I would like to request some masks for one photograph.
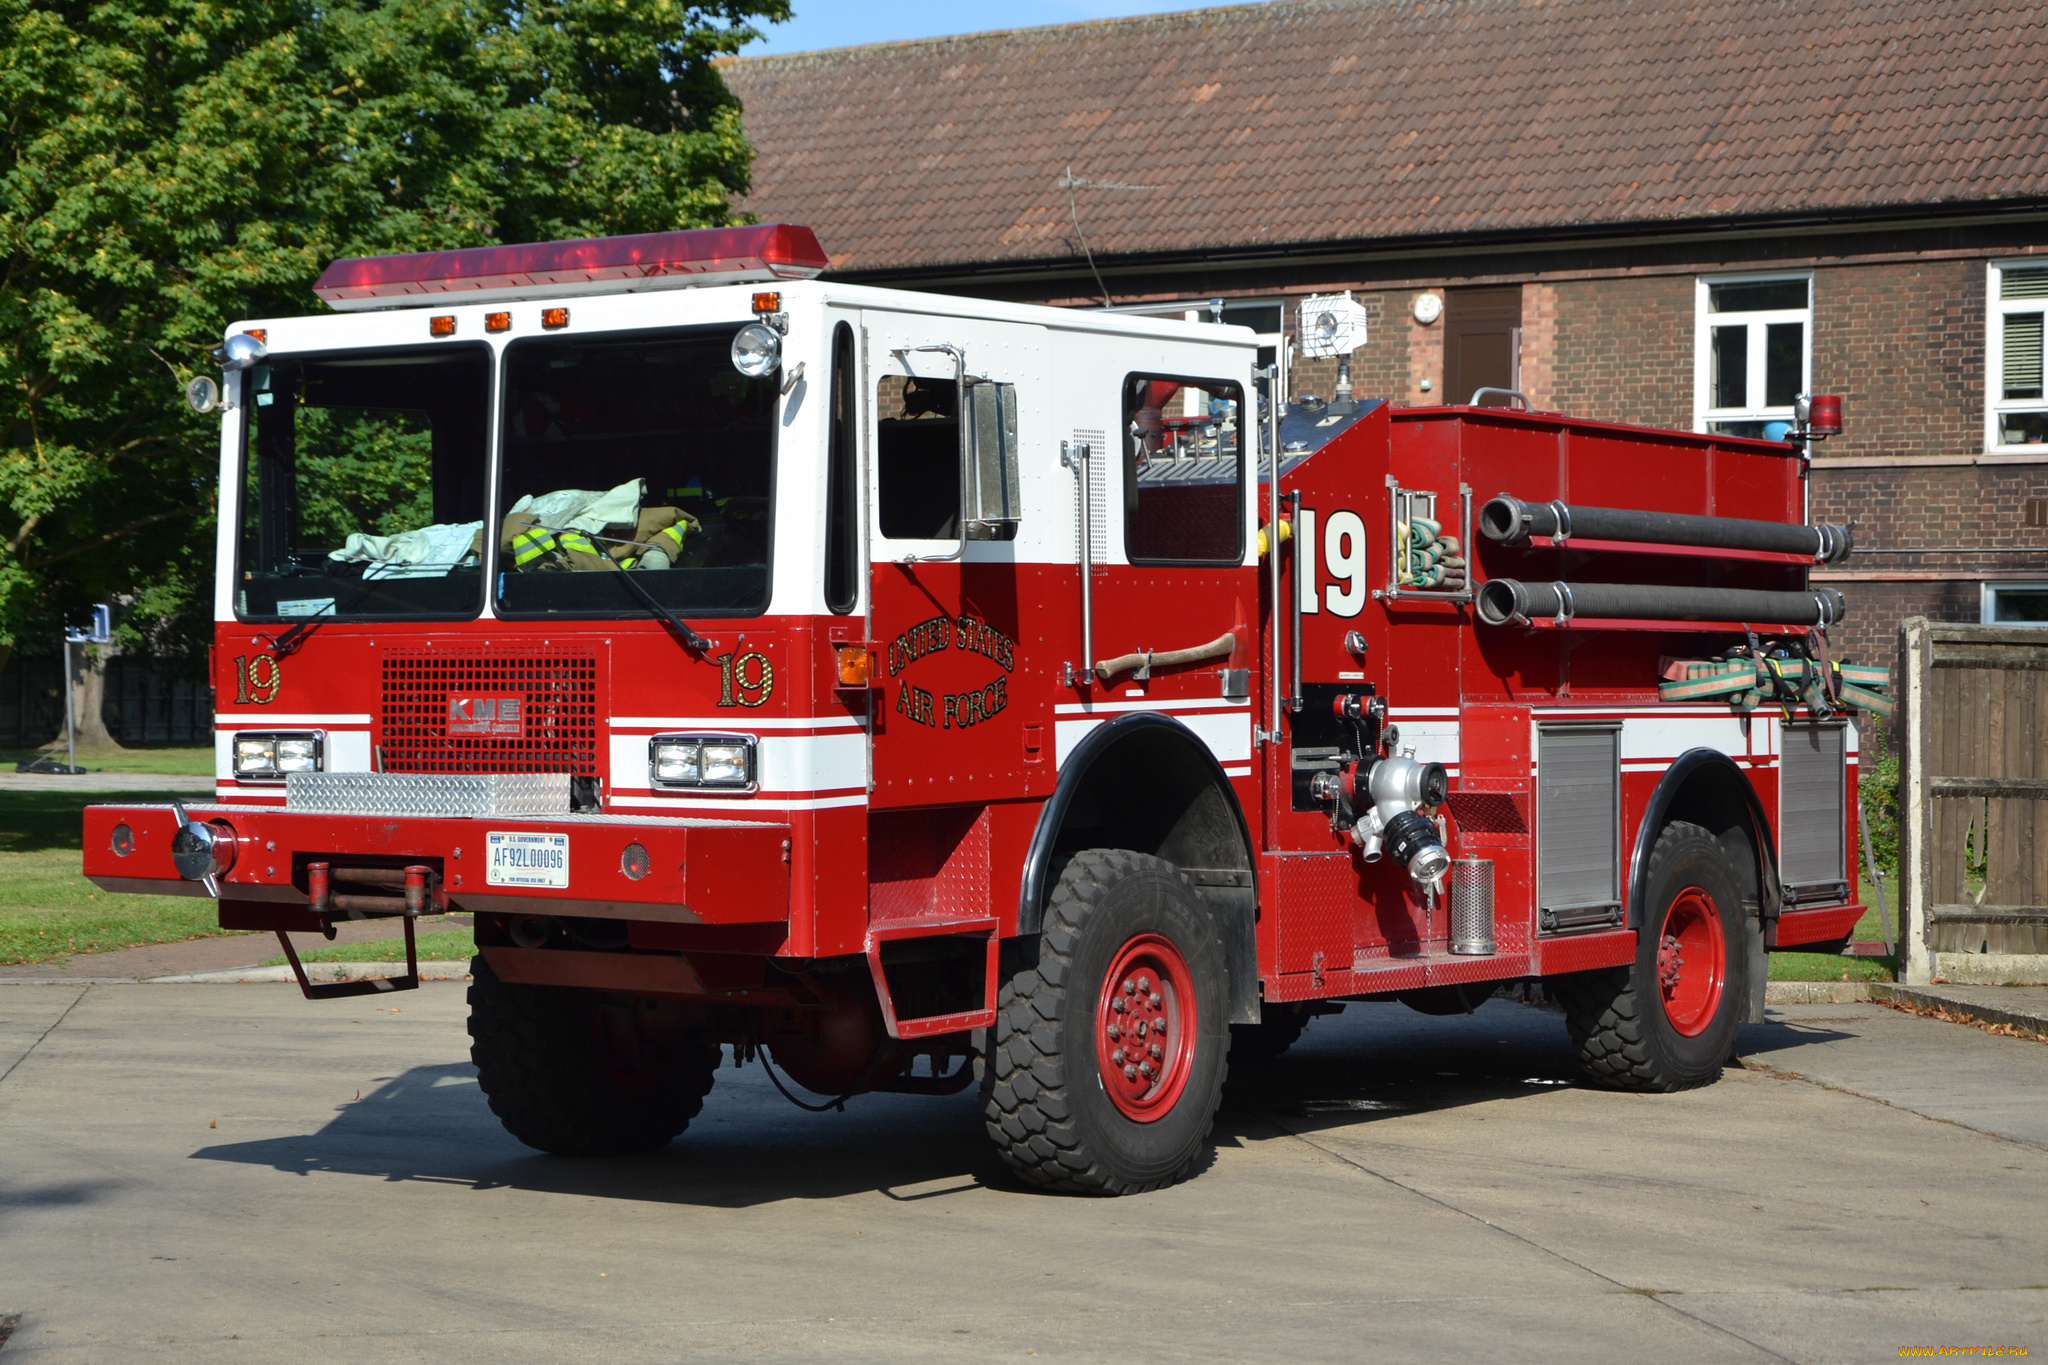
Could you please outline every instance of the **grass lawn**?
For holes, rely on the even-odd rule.
[[[166,796],[144,792],[0,791],[0,963],[45,962],[78,954],[220,934],[213,901],[201,898],[123,895],[100,891],[81,875],[81,819],[85,805],[115,801],[162,801]]]
[[[326,945],[308,951],[295,941],[302,962],[338,961],[347,962],[404,962],[405,956],[403,936],[366,943]],[[474,937],[471,929],[433,930],[426,927],[445,921],[423,918],[417,938],[417,954],[420,961],[467,961],[475,955]],[[286,959],[279,955],[265,960],[263,966],[286,966]]]
[[[80,752],[78,765],[93,772],[189,775],[206,776],[215,773],[215,753],[210,747],[166,746],[132,747],[102,752]],[[67,756],[61,748],[55,751],[29,750],[0,750],[0,760],[10,772],[18,763],[51,756],[61,761]]]

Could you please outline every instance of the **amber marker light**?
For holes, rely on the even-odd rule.
[[[435,337],[446,337],[453,336],[456,331],[456,318],[452,315],[435,315],[430,318],[430,334]]]
[[[259,342],[267,344],[267,329],[255,328],[245,330],[244,334],[252,337]]]
[[[837,664],[839,684],[844,687],[856,688],[868,686],[870,677],[871,653],[865,644],[844,644],[837,647]]]
[[[565,307],[551,307],[541,310],[541,321],[544,328],[549,329],[558,329],[565,328],[569,321],[569,310]]]
[[[752,311],[757,314],[762,314],[778,312],[781,308],[781,296],[778,290],[752,293]]]
[[[487,333],[502,333],[511,329],[511,312],[490,312],[485,315],[485,326]]]

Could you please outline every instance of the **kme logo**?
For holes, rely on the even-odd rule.
[[[517,735],[523,733],[524,696],[514,694],[484,694],[467,696],[449,695],[448,700],[447,734],[452,735]]]

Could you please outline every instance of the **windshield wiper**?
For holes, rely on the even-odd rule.
[[[625,583],[649,609],[658,615],[676,632],[685,648],[696,654],[707,654],[713,643],[699,634],[663,604],[634,577],[632,571],[606,556],[606,561],[612,570],[621,574]],[[535,527],[554,535],[575,534],[609,544],[641,544],[570,527],[552,527],[536,522]]]
[[[312,628],[326,619],[334,619],[352,610],[368,598],[379,584],[401,577],[421,576],[409,573],[404,575],[386,575],[373,578],[366,574],[357,592],[338,605],[334,599],[280,636],[266,636],[271,651],[280,657],[287,656],[301,646],[304,637]],[[460,566],[463,560],[442,564],[431,563],[404,565],[408,569],[452,569]]]

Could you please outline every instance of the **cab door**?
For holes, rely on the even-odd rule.
[[[1034,597],[1018,552],[1028,540],[1027,464],[1044,456],[1046,418],[1041,374],[1043,329],[1034,326],[872,312],[862,317],[869,465],[871,637],[876,651],[871,808],[977,804],[1051,789],[1045,751],[1050,691],[1029,667],[1027,641],[1044,602]]]

